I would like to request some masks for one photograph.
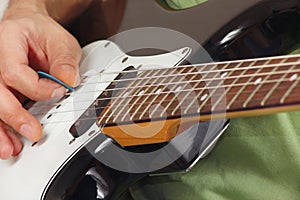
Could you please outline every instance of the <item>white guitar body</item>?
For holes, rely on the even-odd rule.
[[[0,161],[0,200],[41,200],[45,198],[45,192],[57,174],[80,149],[84,148],[86,144],[94,138],[96,134],[84,134],[76,139],[69,133],[69,129],[82,114],[108,86],[110,82],[114,80],[118,74],[108,72],[120,72],[129,66],[148,68],[162,66],[172,66],[177,65],[189,55],[190,49],[187,52],[185,48],[166,54],[144,57],[135,57],[129,56],[122,52],[113,42],[107,41],[99,41],[86,46],[83,50],[83,58],[81,64],[81,76],[86,77],[82,80],[83,85],[70,95],[69,98],[57,99],[35,103],[29,110],[33,115],[42,114],[37,116],[43,125],[43,137],[40,142],[34,145],[29,141],[23,138],[24,147],[22,153],[17,157],[4,161]],[[100,134],[99,128],[95,123],[87,132],[95,131]],[[97,82],[103,82],[98,85]]]

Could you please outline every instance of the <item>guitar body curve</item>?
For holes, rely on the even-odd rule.
[[[43,125],[43,138],[37,143],[33,144],[30,141],[23,139],[24,146],[23,150],[19,156],[8,160],[0,161],[0,186],[1,190],[0,197],[1,200],[13,200],[17,199],[34,200],[45,199],[46,192],[60,170],[64,168],[73,157],[85,147],[85,145],[101,134],[103,142],[106,139],[100,131],[99,127],[94,123],[86,133],[75,139],[69,130],[72,125],[96,98],[115,78],[119,74],[110,72],[120,72],[129,66],[136,66],[143,64],[147,67],[160,65],[165,66],[173,66],[179,63],[187,57],[190,52],[182,54],[183,48],[167,54],[145,57],[135,57],[129,56],[122,52],[117,45],[110,41],[99,41],[86,46],[83,50],[83,55],[80,74],[84,77],[82,86],[72,93],[63,97],[46,101],[37,102],[30,106],[29,111],[40,120]],[[121,63],[125,56],[129,62]],[[63,198],[58,196],[50,199],[58,199]],[[91,132],[98,134],[87,134]],[[101,85],[96,83],[101,81]]]

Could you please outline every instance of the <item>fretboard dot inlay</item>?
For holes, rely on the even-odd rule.
[[[203,101],[208,97],[208,94],[206,94],[202,96],[200,100]]]
[[[160,89],[159,89],[154,93],[156,94],[160,94],[162,91],[161,87]]]
[[[145,94],[145,91],[143,90],[139,92],[138,95],[139,96],[143,96],[141,95]]]
[[[258,78],[255,82],[254,85],[257,85],[261,83],[262,82],[262,78]]]
[[[220,78],[225,78],[228,74],[228,72],[226,72],[220,76],[222,77]]]
[[[181,91],[182,89],[182,87],[180,86],[176,88],[175,93],[177,93]]]
[[[290,81],[294,81],[297,80],[298,76],[298,74],[295,74],[291,76]]]

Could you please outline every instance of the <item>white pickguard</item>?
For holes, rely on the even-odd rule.
[[[44,126],[42,140],[33,147],[30,141],[23,139],[24,146],[22,153],[17,157],[4,161],[0,161],[0,200],[38,200],[43,199],[43,193],[55,175],[72,156],[82,148],[89,141],[95,137],[88,134],[83,135],[70,144],[73,138],[69,131],[70,127],[102,92],[118,74],[108,72],[120,72],[129,66],[141,66],[142,69],[161,66],[173,66],[178,64],[190,54],[191,49],[184,51],[185,48],[169,53],[160,55],[144,57],[136,57],[128,56],[119,49],[117,45],[109,41],[99,41],[86,46],[83,50],[83,55],[80,72],[82,76],[90,76],[83,80],[84,85],[74,92],[66,99],[53,99],[48,101],[38,102],[30,109],[31,114],[44,113],[37,117]],[[88,132],[94,130],[99,132],[99,128],[94,124]],[[96,82],[102,82],[102,84],[96,84]],[[62,106],[57,108],[58,103]],[[66,112],[71,110],[74,112]],[[123,60],[127,57],[126,61]]]

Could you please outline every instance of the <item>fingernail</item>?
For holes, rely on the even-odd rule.
[[[59,97],[63,96],[66,92],[66,89],[62,87],[60,87],[58,88],[53,91],[51,96],[52,98]]]
[[[75,82],[74,87],[78,87],[76,86],[80,85],[81,81],[81,79],[79,75],[77,75]]]
[[[19,133],[24,136],[34,141],[35,139],[34,135],[32,134],[34,134],[32,126],[29,124],[23,124],[20,128]]]
[[[76,78],[72,80],[75,82],[70,83],[72,87],[75,87],[79,85],[81,81],[81,79],[79,75],[79,73],[76,69],[72,67],[67,65],[63,65],[62,67],[61,65],[61,69],[68,71],[72,71],[76,73]]]
[[[13,152],[13,147],[9,145],[1,145],[0,154],[0,158],[4,160],[8,160],[7,159],[12,156]]]

